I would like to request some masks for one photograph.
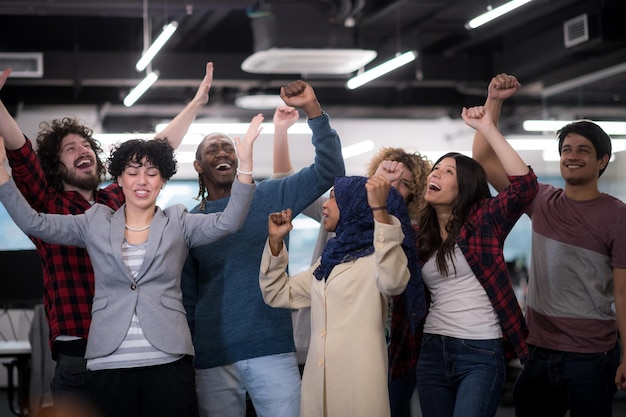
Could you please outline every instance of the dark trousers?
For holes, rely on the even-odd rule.
[[[407,376],[402,377],[395,379],[389,383],[389,392],[391,413],[391,417],[409,417],[411,414],[411,400],[415,390],[416,384],[416,372],[415,368],[412,368]]]
[[[618,344],[608,352],[585,354],[559,351],[529,346],[529,357],[516,381],[514,389],[514,403],[517,417],[564,417],[569,409],[570,417],[612,417],[613,397],[616,391],[614,379],[621,358]]]
[[[91,374],[86,370],[86,360],[84,359],[86,344],[86,340],[74,340],[70,341],[55,341],[56,363],[53,379],[51,383],[51,390],[55,415],[59,417],[89,417],[95,415],[90,400],[90,393],[89,386]]]
[[[94,403],[101,412],[101,417],[170,417],[177,416],[194,417],[198,416],[198,409],[195,386],[195,373],[192,362],[192,357],[186,356],[176,361],[168,364],[144,367],[104,370],[91,371],[92,375],[90,386]]]

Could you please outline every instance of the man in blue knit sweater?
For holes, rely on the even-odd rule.
[[[323,111],[311,86],[299,80],[281,88],[281,97],[287,105],[304,110],[313,133],[312,140],[316,154],[314,163],[292,175],[281,179],[262,181],[257,186],[249,213],[242,228],[238,232],[212,244],[192,249],[183,272],[182,289],[195,349],[196,384],[201,417],[244,417],[246,413],[246,392],[250,396],[258,417],[298,417],[300,405],[300,376],[294,348],[290,310],[270,308],[263,300],[258,283],[260,261],[267,235],[267,220],[269,213],[292,207],[294,217],[333,186],[335,177],[346,175],[340,141],[336,131],[330,127],[328,115]],[[209,213],[223,211],[229,199],[232,184],[236,174],[253,174],[237,170],[237,159],[231,139],[223,133],[214,133],[204,138],[197,150],[194,165],[199,175],[201,203],[191,211]]]

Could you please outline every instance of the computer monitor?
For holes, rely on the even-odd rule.
[[[34,250],[19,250],[15,251],[0,251],[0,307],[5,308],[31,308],[38,304],[42,303],[43,293],[43,278],[41,262],[39,254]]]

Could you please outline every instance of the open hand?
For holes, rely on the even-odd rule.
[[[206,74],[198,88],[193,100],[198,102],[203,106],[207,104],[209,99],[209,92],[213,79],[213,63],[209,61],[206,65]]]
[[[264,119],[263,114],[259,113],[253,117],[246,133],[243,137],[244,138],[236,137],[234,139],[237,155],[239,159],[239,164],[238,166],[241,171],[252,172],[253,160],[253,145],[260,134],[262,130],[261,125]]]

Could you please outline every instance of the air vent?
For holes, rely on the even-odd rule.
[[[43,78],[43,53],[14,53],[0,52],[0,68],[4,69],[9,67],[12,68],[11,77],[32,78]]]
[[[587,14],[583,14],[571,19],[565,21],[563,25],[564,31],[564,44],[566,48],[570,48],[574,46],[589,41],[589,33],[588,18]]]
[[[304,48],[300,49],[288,48],[271,48],[264,51],[257,52],[245,59],[241,66],[242,70],[252,73],[273,74],[322,74],[337,75],[348,74],[361,68],[374,59],[377,54],[374,50],[351,49],[310,49]]]

